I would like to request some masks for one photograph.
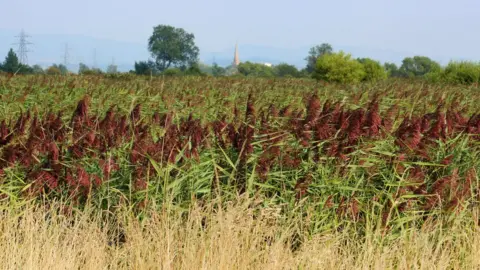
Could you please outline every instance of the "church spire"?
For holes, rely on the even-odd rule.
[[[234,66],[236,67],[237,66],[241,63],[240,62],[238,51],[238,43],[236,43],[235,48],[234,58],[233,65]]]

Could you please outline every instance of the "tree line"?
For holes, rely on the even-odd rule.
[[[8,73],[13,74],[36,74],[59,75],[66,75],[70,73],[70,72],[66,66],[62,64],[54,64],[45,69],[44,69],[39,65],[35,65],[31,66],[20,63],[18,57],[14,51],[10,49],[6,56],[4,61],[0,65],[0,72]],[[117,67],[113,64],[107,67],[106,73],[97,68],[90,68],[86,65],[80,62],[79,67],[78,74],[83,74],[88,75],[108,73],[117,73]]]
[[[148,39],[148,48],[152,59],[145,61],[135,62],[134,69],[130,72],[140,75],[202,75],[221,76],[234,75],[252,77],[280,77],[303,78],[315,78],[319,80],[342,83],[351,83],[383,80],[387,78],[420,78],[432,81],[444,81],[454,83],[480,83],[480,63],[474,62],[450,62],[446,67],[442,67],[439,63],[425,56],[405,57],[399,67],[394,63],[382,63],[370,58],[359,58],[355,59],[349,54],[342,51],[336,53],[330,44],[325,43],[312,47],[305,58],[306,64],[305,68],[301,69],[287,63],[282,63],[272,66],[267,66],[260,63],[244,62],[235,67],[221,67],[215,63],[211,66],[199,63],[198,57],[199,50],[194,41],[195,36],[181,28],[177,28],[167,25],[159,25],[154,27],[152,36]]]
[[[304,78],[313,78],[329,82],[350,83],[376,81],[383,80],[390,77],[405,78],[421,78],[433,81],[442,81],[467,84],[480,82],[480,63],[474,62],[450,62],[447,66],[443,67],[437,62],[425,56],[406,57],[398,67],[395,63],[384,63],[368,58],[354,58],[349,54],[342,51],[336,52],[330,44],[325,43],[312,47],[305,58],[306,65],[302,70],[287,63],[269,66],[260,63],[244,62],[235,67],[233,66],[222,67],[215,63],[208,65],[199,62],[199,49],[195,43],[195,34],[187,32],[183,29],[167,25],[156,25],[148,41],[148,48],[151,58],[147,60],[135,62],[134,69],[128,73],[153,76],[159,75],[176,76],[184,75],[207,76],[229,76]],[[44,70],[39,65],[29,66],[20,63],[16,54],[11,48],[2,64],[0,62],[0,71],[16,74],[68,74],[69,72],[66,66],[61,64],[54,64]],[[91,68],[81,62],[77,73],[88,75],[107,73],[112,74],[119,73],[115,65],[110,65],[105,72],[97,68]]]

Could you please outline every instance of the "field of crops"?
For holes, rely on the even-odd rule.
[[[474,87],[425,84],[421,82],[391,81],[377,84],[352,86],[333,85],[307,80],[292,79],[276,80],[228,78],[125,78],[32,76],[28,77],[0,77],[0,200],[3,205],[18,205],[31,200],[47,205],[62,201],[62,213],[69,215],[85,206],[113,212],[121,205],[127,205],[136,216],[146,218],[152,206],[161,209],[167,204],[186,211],[193,205],[209,205],[216,201],[215,209],[242,196],[252,197],[251,209],[276,209],[280,218],[299,217],[302,222],[292,241],[292,250],[300,248],[304,238],[330,231],[352,231],[361,236],[375,219],[383,232],[395,235],[410,227],[421,227],[434,221],[451,222],[452,215],[474,216],[479,199],[480,137],[480,88]]]

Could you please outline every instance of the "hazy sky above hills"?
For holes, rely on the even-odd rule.
[[[231,47],[237,40],[241,44],[247,44],[285,48],[306,47],[328,41],[333,45],[350,46],[447,58],[468,58],[480,61],[480,37],[477,33],[480,28],[480,2],[473,0],[405,0],[401,1],[367,0],[362,1],[354,0],[327,1],[311,0],[248,0],[236,1],[214,0],[178,0],[174,1],[150,0],[88,0],[76,1],[54,0],[24,0],[20,1],[0,0],[2,11],[0,18],[0,28],[17,31],[23,27],[30,35],[43,34],[60,34],[79,35],[144,44],[151,33],[153,25],[168,24],[182,28],[195,34],[197,43],[201,51],[221,51]]]

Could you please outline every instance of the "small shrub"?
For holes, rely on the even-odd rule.
[[[183,72],[178,68],[168,68],[170,69],[166,69],[162,74],[166,76],[179,76],[183,74]]]
[[[363,76],[363,81],[374,82],[386,79],[387,77],[387,73],[384,67],[377,61],[367,58],[362,58],[364,59],[359,59],[359,61],[363,66],[365,73],[364,78]]]
[[[61,75],[61,71],[58,67],[52,66],[51,66],[46,70],[46,74],[51,75]]]

